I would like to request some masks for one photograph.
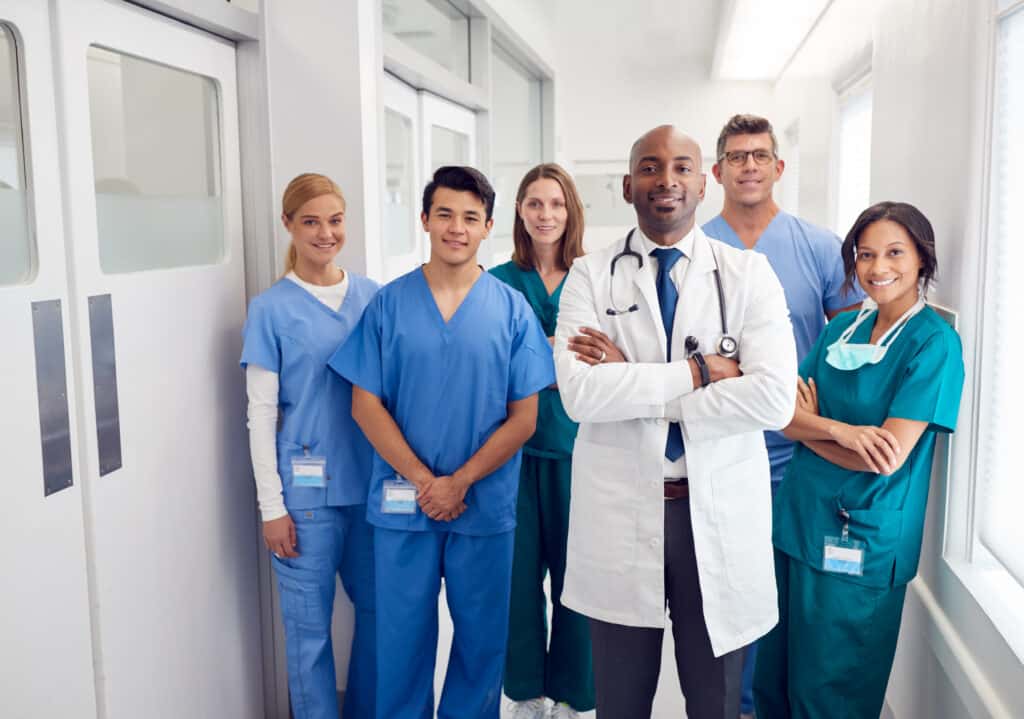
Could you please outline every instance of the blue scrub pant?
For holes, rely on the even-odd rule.
[[[291,708],[294,719],[338,719],[337,683],[331,636],[331,624],[336,584],[336,575],[340,574],[344,588],[355,608],[355,627],[344,704],[344,716],[359,719],[374,717],[376,659],[373,531],[366,519],[366,504],[289,511],[296,526],[298,558],[272,559],[278,582],[285,634]]]
[[[498,719],[507,640],[514,531],[488,536],[469,536],[451,532],[390,530],[374,528],[378,613],[381,619],[378,631],[378,666],[377,719],[430,719],[433,715],[433,692],[438,634],[438,598],[442,577],[445,581],[446,597],[454,627],[454,636],[442,695],[437,712],[438,719]]]

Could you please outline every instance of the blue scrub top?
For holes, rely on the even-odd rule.
[[[804,358],[825,327],[827,312],[833,312],[863,301],[864,293],[856,283],[851,291],[843,291],[844,274],[840,238],[832,232],[780,210],[762,233],[752,249],[766,256],[784,289],[799,360]],[[780,432],[768,431],[765,436],[771,464],[771,477],[774,484],[781,480],[794,449],[794,444]],[[722,216],[718,215],[703,226],[705,234],[744,251],[746,246]]]
[[[834,317],[800,366],[800,376],[816,380],[820,415],[852,424],[881,426],[888,417],[928,422],[926,429],[899,470],[890,476],[847,470],[825,460],[799,442],[774,501],[773,542],[778,549],[818,570],[822,567],[824,538],[841,534],[843,522],[838,513],[841,507],[849,512],[849,538],[865,542],[864,577],[836,575],[866,586],[885,587],[907,583],[917,572],[936,435],[955,431],[964,377],[961,341],[955,330],[928,306],[911,318],[879,363],[851,371],[836,370],[825,361],[827,349],[856,318],[856,310]],[[869,316],[855,331],[849,343],[868,343],[875,319]]]
[[[291,280],[282,279],[251,301],[243,333],[244,342],[240,365],[244,368],[250,363],[277,373],[279,377],[279,404],[281,416],[277,438],[278,470],[282,480],[285,504],[289,510],[360,504],[366,501],[373,450],[351,415],[351,384],[327,369],[327,361],[355,328],[365,308],[379,289],[377,282],[349,272],[349,287],[341,307],[336,312]],[[293,487],[292,459],[307,454],[326,458],[326,488]]]
[[[538,409],[536,430],[523,448],[524,454],[551,459],[567,459],[571,458],[578,427],[566,414],[557,388],[546,387],[538,394]],[[543,281],[535,269],[524,270],[511,261],[492,268],[490,272],[507,284],[522,293],[537,317],[545,334],[550,338],[555,335],[560,298],[565,281],[565,276],[554,291],[549,294]]]
[[[366,311],[356,330],[330,360],[330,367],[354,384],[380,398],[415,454],[437,476],[450,475],[466,463],[507,418],[507,404],[528,397],[555,382],[553,354],[542,330],[524,296],[484,271],[448,322],[443,321],[421,267],[385,285]],[[514,529],[521,453],[517,452],[507,463],[472,486],[466,496],[467,511],[451,522],[434,521],[417,508],[415,514],[386,514],[381,511],[383,482],[397,477],[394,469],[375,453],[367,512],[369,522],[383,528],[417,531],[450,531],[471,535],[490,535]]]

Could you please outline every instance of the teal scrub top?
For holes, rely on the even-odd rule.
[[[546,458],[560,459],[571,458],[578,425],[569,418],[564,409],[557,388],[547,388],[538,393],[538,412],[535,433],[523,448],[525,454]],[[560,297],[565,280],[549,295],[543,281],[534,269],[522,270],[513,260],[490,269],[492,274],[523,294],[539,321],[546,336],[551,337],[555,335]]]
[[[825,460],[799,442],[774,501],[773,543],[779,550],[819,570],[822,566],[825,537],[840,537],[844,523],[838,513],[844,508],[849,514],[849,538],[865,543],[863,576],[837,575],[856,583],[882,588],[906,583],[916,576],[936,437],[938,432],[954,432],[964,379],[961,340],[954,329],[928,306],[911,318],[879,363],[851,371],[836,370],[825,362],[827,349],[856,318],[857,311],[843,313],[832,320],[800,365],[799,374],[806,380],[813,377],[817,386],[820,415],[852,424],[881,426],[888,417],[928,422],[926,429],[899,470],[890,476],[847,470]],[[868,343],[875,319],[871,316],[855,330],[850,343]]]

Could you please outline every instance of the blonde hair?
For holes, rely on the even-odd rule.
[[[341,200],[343,211],[347,203],[339,186],[327,176],[315,173],[304,173],[295,177],[287,186],[282,196],[282,214],[291,221],[295,213],[307,202],[322,195],[333,194]],[[294,243],[290,243],[286,256],[284,275],[294,270],[297,259],[297,252]]]
[[[558,256],[561,269],[568,270],[575,259],[583,254],[584,215],[583,206],[572,177],[560,165],[553,163],[545,163],[536,166],[526,173],[519,186],[516,197],[517,205],[522,203],[531,184],[540,179],[550,179],[558,183],[563,193],[567,210],[567,220],[563,235],[560,239],[561,250]],[[532,241],[526,229],[524,222],[517,208],[514,220],[513,235],[514,249],[512,260],[521,268],[527,270],[534,268],[535,260]]]

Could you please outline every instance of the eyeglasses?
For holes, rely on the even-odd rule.
[[[771,163],[775,158],[775,154],[763,149],[757,149],[755,150],[736,150],[723,153],[719,158],[720,163],[723,159],[730,165],[736,167],[740,167],[746,164],[748,156],[753,156],[755,163],[759,165],[765,165]]]

